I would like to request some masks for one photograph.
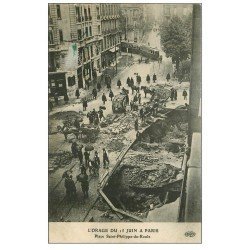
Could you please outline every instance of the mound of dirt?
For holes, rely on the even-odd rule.
[[[63,112],[58,112],[51,115],[50,118],[50,119],[63,120],[67,120],[67,119],[71,120],[75,120],[76,118],[81,119],[82,117],[78,112],[74,111],[61,111]]]

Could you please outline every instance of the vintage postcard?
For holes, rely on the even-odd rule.
[[[158,4],[136,3],[52,3],[48,4],[48,124],[49,128],[48,183],[48,205],[49,243],[201,243],[201,51],[201,42],[202,8],[201,4],[184,4],[164,3]]]

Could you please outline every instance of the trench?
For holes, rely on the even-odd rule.
[[[110,177],[106,185],[104,186],[103,191],[115,207],[129,214],[136,216],[145,220],[149,220],[158,221],[155,219],[160,219],[160,221],[177,221],[178,207],[182,181],[183,177],[183,172],[181,168],[185,150],[185,144],[188,128],[186,112],[176,110],[163,119],[159,119],[145,130],[141,135],[140,139],[136,141],[126,154],[120,164]]]

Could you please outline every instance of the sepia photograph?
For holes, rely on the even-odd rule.
[[[202,111],[201,107],[202,57],[202,4],[184,3],[83,3],[48,3],[48,207],[49,243],[201,243],[202,200],[201,169],[201,123]]]

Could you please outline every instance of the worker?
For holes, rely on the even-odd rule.
[[[150,83],[150,78],[149,74],[147,74],[146,79],[147,83]]]
[[[153,75],[153,83],[154,81],[154,84],[157,79],[155,72]]]
[[[84,156],[85,160],[85,164],[86,168],[89,168],[90,154],[85,148]]]
[[[68,180],[68,185],[67,183],[69,190],[69,195],[70,201],[72,201],[76,199],[77,198],[76,191],[76,187],[74,182],[73,179],[72,175],[71,174]]]
[[[105,168],[109,168],[107,167],[106,167],[106,163],[110,164],[109,163],[109,160],[108,155],[104,147],[103,150],[103,167]]]
[[[99,108],[99,112],[98,110],[99,118],[100,122],[103,117],[104,119],[103,111],[100,106]]]
[[[166,79],[167,79],[167,83],[170,79],[170,74],[168,73]]]
[[[83,108],[83,112],[84,110],[85,112],[88,105],[86,98],[85,97],[82,101]]]
[[[97,100],[96,99],[97,95],[97,91],[95,87],[92,91],[93,99]]]
[[[75,142],[73,142],[71,146],[71,151],[74,158],[77,158],[78,154],[78,152],[77,143]]]
[[[184,100],[187,100],[187,92],[184,88],[182,95],[184,98]]]
[[[134,127],[135,125],[135,131],[138,131],[138,126],[139,128],[138,121],[138,117],[135,121]]]
[[[126,82],[129,88],[130,86],[130,78],[128,76],[127,81],[128,82]]]
[[[111,99],[112,102],[112,98],[114,97],[114,94],[112,90],[110,89],[109,96]]]
[[[83,156],[82,151],[83,145],[81,145],[77,151],[77,153],[81,166],[83,163]]]
[[[140,110],[140,117],[143,123],[145,116],[144,111],[142,107]]]
[[[120,90],[121,85],[121,81],[122,80],[118,79],[117,84],[117,85]]]
[[[101,83],[99,81],[97,84],[97,89],[99,93],[101,89]]]
[[[80,93],[79,88],[77,88],[75,92],[75,97],[76,95],[77,99],[79,99]]]
[[[82,192],[83,192],[83,196],[84,198],[88,198],[89,184],[88,180],[88,176],[86,172],[85,168],[81,168],[81,173],[76,177],[78,182],[82,183],[81,184]]]
[[[139,92],[138,97],[138,101],[140,105],[141,103],[141,94]]]
[[[103,105],[105,105],[105,103],[107,100],[106,95],[103,93],[102,97]]]

